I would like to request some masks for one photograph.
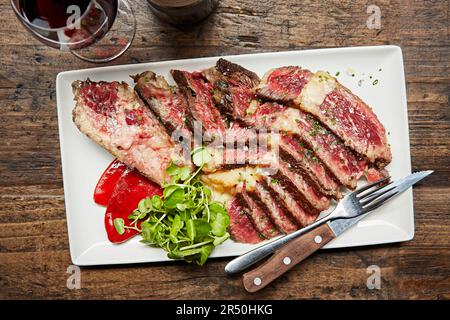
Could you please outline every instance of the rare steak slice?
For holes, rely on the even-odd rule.
[[[266,211],[270,216],[271,220],[275,225],[278,229],[284,233],[290,233],[295,231],[299,228],[295,221],[290,217],[289,212],[284,206],[282,201],[278,197],[275,193],[270,192],[270,188],[266,188],[265,183],[262,181],[256,183],[254,189],[255,196],[263,203]]]
[[[281,157],[277,161],[278,174],[283,176],[282,182],[288,181],[294,186],[297,191],[296,193],[300,196],[308,203],[310,207],[316,210],[321,211],[328,209],[330,204],[329,199],[325,196],[316,190],[314,186],[304,177],[293,169],[291,164],[287,162]]]
[[[260,182],[278,199],[280,199],[284,207],[288,210],[289,214],[298,226],[302,227],[306,226],[315,221],[319,213],[317,210],[311,210],[307,204],[302,199],[298,199],[295,195],[296,191],[293,187],[291,183],[287,183],[283,181],[283,176],[274,175],[276,176],[263,176],[263,178]]]
[[[244,120],[247,124],[257,127],[263,127],[281,131],[298,136],[314,153],[338,180],[341,183],[351,189],[355,189],[357,180],[364,174],[367,164],[364,159],[359,158],[336,137],[333,133],[328,130],[318,121],[311,115],[300,110],[275,103],[265,103],[258,106],[251,116],[247,116]]]
[[[264,98],[288,104],[311,114],[315,117],[345,143],[349,147],[365,157],[370,162],[383,167],[390,162],[392,157],[385,129],[370,107],[348,89],[339,83],[336,78],[332,77],[329,73],[321,71],[315,73],[296,67],[283,67],[267,72],[257,89],[258,95]]]
[[[264,239],[256,230],[253,225],[249,218],[250,213],[248,208],[244,205],[244,201],[241,195],[237,194],[228,202],[227,209],[228,213],[230,217],[230,224],[228,230],[232,239],[238,242],[244,243],[248,243],[252,244],[260,242]]]
[[[74,122],[79,130],[104,148],[129,167],[134,168],[151,180],[161,185],[170,178],[164,173],[171,161],[182,166],[185,162],[180,147],[175,144],[151,111],[142,102],[132,88],[123,82],[95,82],[88,81],[76,81],[72,84],[74,96],[76,103],[72,113]]]
[[[278,230],[271,220],[269,215],[266,212],[265,207],[257,196],[256,197],[254,191],[248,191],[244,183],[242,188],[238,191],[242,196],[248,208],[250,213],[249,217],[256,229],[263,237],[268,239],[273,237],[279,234]]]
[[[219,59],[214,67],[203,71],[203,74],[207,80],[211,83],[214,89],[214,98],[217,106],[222,113],[226,115],[231,119],[235,120],[240,117],[245,116],[245,113],[251,101],[256,98],[254,91],[254,87],[259,83],[260,79],[255,73],[246,69],[239,65],[223,59]]]
[[[164,77],[157,75],[151,71],[147,71],[132,77],[136,83],[135,90],[158,118],[164,126],[169,134],[172,135],[176,129],[177,130],[175,138],[176,141],[181,141],[180,137],[186,138],[187,141],[191,141],[191,133],[186,124],[188,113],[187,101],[185,95],[181,93],[176,86],[170,86],[164,78]]]
[[[340,185],[319,158],[315,156],[314,152],[306,147],[305,144],[294,136],[290,135],[282,135],[280,140],[280,150],[282,150],[284,155],[289,155],[288,162],[292,164],[293,169],[303,173],[315,186],[322,194],[330,196],[336,199],[341,198]]]
[[[225,130],[226,125],[218,109],[215,107],[212,94],[213,94],[213,88],[211,84],[207,82],[200,72],[191,72],[176,70],[171,70],[171,73],[175,81],[184,93],[187,99],[190,116],[188,124],[192,130],[196,125],[194,122],[201,124],[203,131],[213,137],[222,135]]]
[[[285,103],[289,103],[299,95],[313,74],[308,70],[303,69],[297,66],[287,66],[279,68],[273,69],[266,72],[256,90],[259,97],[270,100]]]

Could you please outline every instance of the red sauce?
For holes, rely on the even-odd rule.
[[[128,167],[117,159],[111,162],[100,178],[95,188],[94,193],[94,202],[100,205],[106,206],[108,204],[117,182],[121,177],[124,172]]]
[[[111,83],[91,83],[83,87],[80,92],[83,98],[86,105],[98,114],[102,114],[106,116],[115,111],[115,104],[118,98],[117,93],[117,85],[116,81]]]
[[[137,207],[140,200],[146,197],[151,197],[154,195],[158,195],[162,196],[162,190],[159,185],[152,182],[134,170],[125,170],[117,182],[107,207],[105,217],[105,226],[108,238],[111,242],[116,243],[124,242],[138,233],[136,230],[130,229],[125,229],[125,232],[121,235],[118,234],[114,226],[114,219],[121,218],[125,221],[125,226],[130,226],[130,221],[128,217]],[[139,223],[137,227],[141,227]]]

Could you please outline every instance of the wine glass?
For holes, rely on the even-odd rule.
[[[118,57],[126,51],[133,41],[136,28],[136,20],[128,0],[11,0],[12,8],[21,22],[38,40],[47,45],[65,51],[69,51],[79,58],[91,62],[108,62]]]

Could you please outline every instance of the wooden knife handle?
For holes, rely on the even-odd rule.
[[[291,241],[279,249],[265,262],[261,265],[243,275],[243,283],[246,290],[250,292],[255,292],[263,288],[289,270],[294,266],[335,238],[333,231],[329,228],[328,224],[325,223],[297,238]]]

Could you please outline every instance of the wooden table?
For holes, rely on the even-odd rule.
[[[202,24],[188,31],[182,32],[155,19],[144,0],[133,1],[138,23],[137,35],[130,50],[111,64],[120,64],[233,54],[346,46],[396,44],[403,48],[406,72],[412,161],[413,170],[435,169],[435,173],[414,190],[416,234],[414,240],[406,243],[359,248],[322,251],[258,294],[249,294],[244,291],[240,277],[228,277],[222,271],[228,259],[213,259],[203,268],[178,262],[120,266],[81,268],[81,289],[70,290],[66,287],[67,267],[71,264],[66,227],[55,97],[55,76],[60,71],[96,66],[81,61],[71,55],[47,47],[32,38],[17,21],[7,0],[2,0],[0,6],[1,61],[0,78],[0,135],[3,139],[0,150],[0,298],[48,299],[59,298],[91,299],[142,298],[159,299],[204,298],[285,299],[311,298],[316,299],[449,299],[450,295],[450,112],[449,104],[450,74],[449,1],[430,1],[384,0],[374,1],[381,9],[381,30],[367,29],[366,22],[369,15],[366,11],[371,1],[274,1],[222,0],[215,14]],[[381,269],[381,290],[371,290],[366,287],[368,265],[378,265]]]

